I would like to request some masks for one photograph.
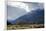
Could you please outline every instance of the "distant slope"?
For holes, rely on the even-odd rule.
[[[14,20],[7,20],[7,25],[12,24],[16,24],[16,21]]]
[[[19,23],[23,24],[21,23],[28,23],[26,24],[31,23],[39,23],[37,24],[41,23],[39,24],[44,24],[44,9],[39,9],[32,11],[32,13],[28,12],[30,13],[23,15],[25,16],[22,16],[17,19],[16,20],[17,25]]]
[[[44,9],[36,9],[38,10],[33,10],[32,13],[30,12],[22,16],[17,19],[16,19],[13,21],[11,21],[7,20],[7,24],[30,24],[35,23],[40,24],[38,23],[43,24],[44,24]]]

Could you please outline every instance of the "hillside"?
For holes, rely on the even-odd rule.
[[[44,9],[39,9],[35,10],[32,10],[32,13],[30,12],[22,16],[17,19],[16,19],[13,21],[6,20],[8,21],[7,24],[9,23],[14,24],[32,24],[32,23],[36,24],[34,23],[39,24],[44,24]]]
[[[20,17],[17,19],[16,18],[16,23],[19,24],[20,23],[21,24],[25,23],[23,24],[30,24],[35,23],[40,24],[44,24],[44,9],[39,9],[32,11],[32,13],[30,12],[26,14],[25,15]]]

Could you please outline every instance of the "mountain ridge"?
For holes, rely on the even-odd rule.
[[[28,24],[33,23],[44,24],[44,9],[38,9],[36,10],[32,10],[32,13],[30,12],[22,16],[17,19],[16,19],[12,22],[11,23],[11,24],[15,24],[18,23],[16,24],[23,23],[27,23]]]

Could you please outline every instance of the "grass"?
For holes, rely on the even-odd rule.
[[[44,25],[42,24],[25,24],[23,25],[7,25],[7,29],[10,30],[22,29],[34,28],[44,28]]]

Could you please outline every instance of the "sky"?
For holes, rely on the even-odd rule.
[[[13,20],[18,18],[28,13],[28,12],[32,12],[30,11],[38,9],[43,9],[44,5],[43,7],[43,3],[37,3],[25,2],[8,2],[7,6],[8,12],[8,19],[12,19]]]

